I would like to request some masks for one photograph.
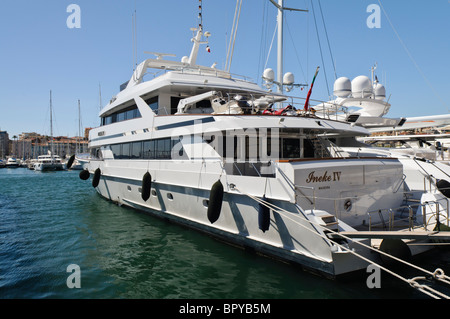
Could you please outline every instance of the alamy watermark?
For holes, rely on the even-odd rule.
[[[66,12],[70,14],[66,20],[66,24],[69,29],[74,29],[74,28],[78,29],[81,28],[81,9],[79,5],[75,4],[71,4],[67,7]]]
[[[72,264],[67,267],[66,272],[71,273],[68,277],[66,281],[66,283],[67,287],[71,289],[76,288],[81,288],[81,270],[79,266],[75,264]]]
[[[366,11],[367,13],[371,13],[367,19],[366,22],[368,28],[372,29],[377,28],[377,29],[381,28],[381,9],[379,5],[375,4],[371,4],[367,7]]]
[[[381,288],[381,270],[379,266],[372,264],[370,264],[367,268],[367,273],[370,273],[366,281],[366,284],[369,289],[377,288]]]

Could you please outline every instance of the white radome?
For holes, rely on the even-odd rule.
[[[352,94],[354,98],[366,98],[370,97],[373,93],[373,88],[370,79],[366,76],[358,76],[353,80],[351,84],[352,88]]]
[[[335,81],[334,86],[334,95],[341,98],[346,98],[351,95],[352,91],[352,84],[350,80],[346,77],[340,77]]]

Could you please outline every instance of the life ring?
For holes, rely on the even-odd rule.
[[[92,185],[95,189],[99,184],[101,174],[101,172],[100,168],[97,168],[94,174],[93,181],[92,180]]]
[[[208,219],[211,223],[212,224],[216,222],[220,216],[222,206],[224,191],[223,185],[219,179],[216,183],[214,183],[211,189],[210,194],[208,208],[207,213]]]
[[[151,186],[152,182],[150,173],[148,171],[143,177],[142,181],[141,196],[144,201],[147,201],[150,197]]]

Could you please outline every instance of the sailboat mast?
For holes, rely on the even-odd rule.
[[[77,147],[77,152],[80,153],[80,147],[81,129],[81,119],[80,104],[80,100],[78,100],[78,130]]]
[[[53,162],[53,153],[54,149],[53,142],[53,132],[52,109],[52,92],[50,89],[50,122],[51,144],[51,158]]]

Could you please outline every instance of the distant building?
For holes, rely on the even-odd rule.
[[[9,144],[10,142],[8,133],[5,131],[0,131],[0,159],[5,158],[9,155]]]
[[[62,157],[63,158],[75,154],[88,152],[88,140],[82,137],[66,137],[64,136],[54,137],[52,142],[50,136],[45,136],[35,133],[23,133],[19,135],[19,140],[13,140],[11,149],[15,152],[15,157],[23,159],[36,158],[40,155],[47,155],[52,149],[52,143],[53,145],[53,153]]]

